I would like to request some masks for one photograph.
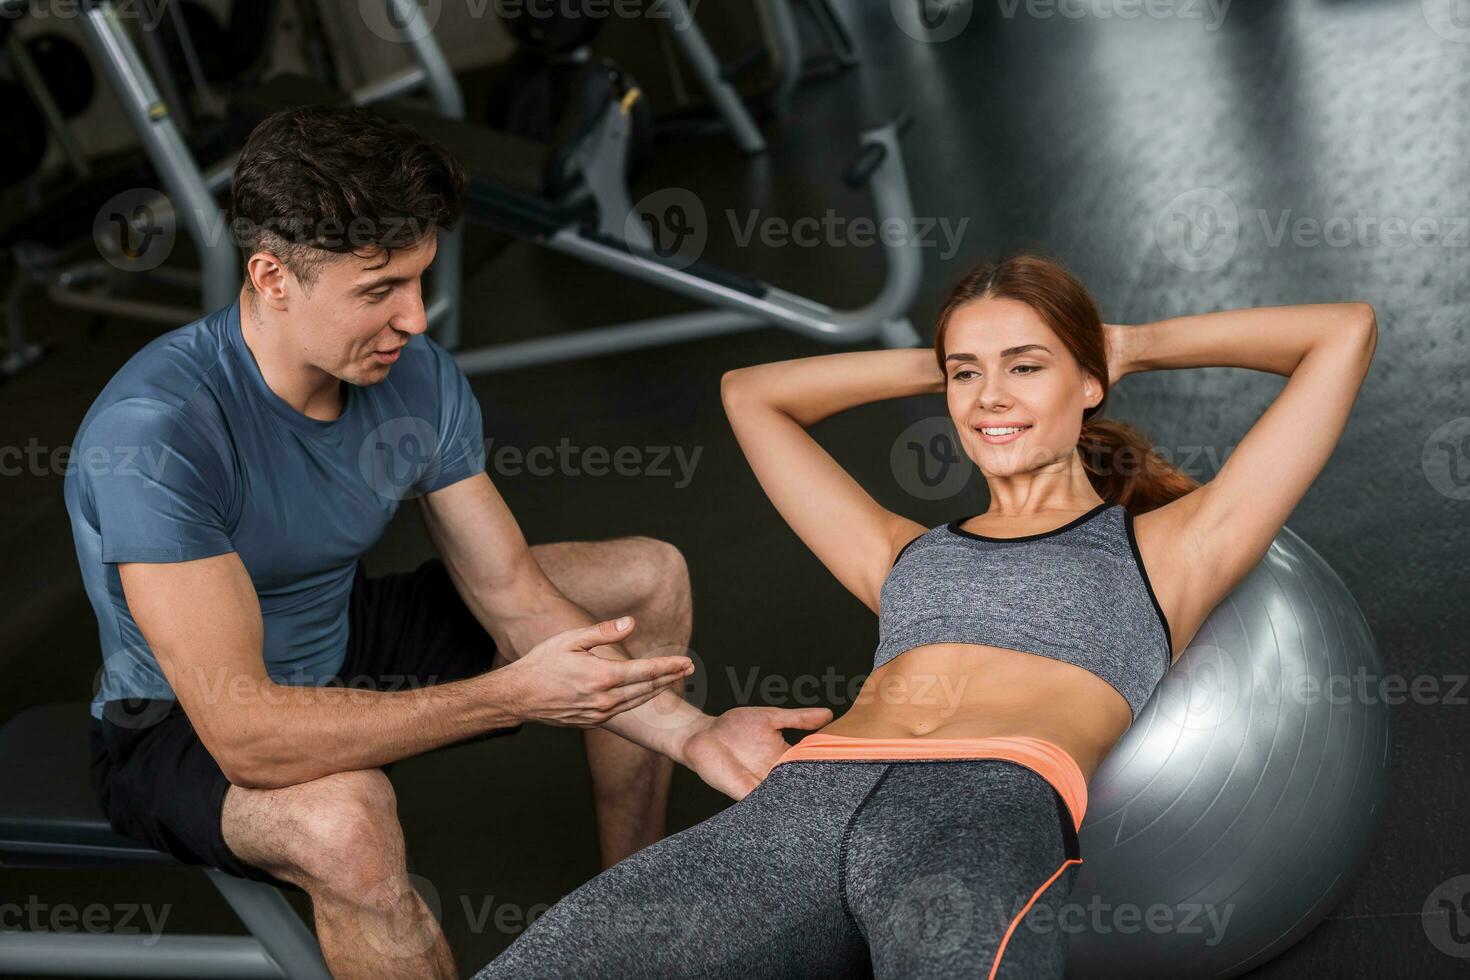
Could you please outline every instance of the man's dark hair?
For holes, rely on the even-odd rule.
[[[458,218],[467,177],[446,148],[419,135],[414,129],[361,107],[306,106],[277,112],[256,125],[242,151],[232,183],[231,230],[247,258],[258,251],[271,251],[309,290],[322,264],[335,254],[384,255],[383,264],[391,261],[391,249],[411,247],[439,228],[450,228]]]

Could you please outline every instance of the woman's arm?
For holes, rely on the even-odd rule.
[[[1171,318],[1151,323],[1110,329],[1109,343],[1118,342],[1122,373],[1215,366],[1239,367],[1290,376],[1311,348],[1347,336],[1357,342],[1375,321],[1373,308],[1364,302],[1245,309]]]
[[[722,377],[722,398],[735,435],[769,499],[801,539],[845,587],[876,613],[880,588],[898,550],[926,528],[880,506],[805,430],[808,426],[848,408],[883,399],[943,392],[945,379],[930,350],[908,349],[841,353],[777,362],[729,371]]]
[[[1110,332],[1109,342],[1118,337],[1120,373],[1208,366],[1236,366],[1289,376],[1288,382],[1225,461],[1217,475],[1194,492],[1138,518],[1138,533],[1156,537],[1174,575],[1163,575],[1165,588],[1177,592],[1175,607],[1185,622],[1196,625],[1257,565],[1330,456],[1343,430],[1376,348],[1376,319],[1372,307],[1363,302],[1238,310],[1175,318]],[[1181,648],[1189,637],[1177,637]]]

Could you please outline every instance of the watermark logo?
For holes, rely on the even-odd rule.
[[[442,0],[359,0],[358,7],[363,23],[376,37],[392,43],[409,43],[417,41],[430,34],[437,23],[442,12]]]
[[[485,445],[487,465],[499,477],[518,477],[523,476],[602,477],[614,474],[623,477],[642,477],[673,480],[674,489],[683,489],[690,485],[704,447],[696,446],[690,451],[684,446],[655,445],[610,447],[601,445],[578,446],[563,435],[555,446],[538,445],[525,448],[514,445],[496,445],[493,438],[487,439]]]
[[[127,646],[104,655],[102,664],[94,675],[92,691],[94,701],[101,697],[107,699],[103,707],[103,715],[106,721],[119,728],[138,731],[153,727],[169,716],[178,704],[170,696],[130,697],[121,696],[122,692],[155,689],[163,675],[155,666],[151,671],[148,664],[156,664],[151,649],[145,646]]]
[[[1206,32],[1214,32],[1221,27],[1231,0],[998,0],[1001,17],[1012,20],[1020,12],[1033,19],[1047,20],[1057,17],[1069,20],[1088,18],[1099,20],[1133,20],[1143,17],[1156,20],[1202,21]]]
[[[952,419],[946,415],[922,419],[906,427],[893,442],[890,452],[890,467],[895,479],[904,490],[918,499],[933,500],[947,499],[966,487],[973,479],[975,465],[962,448]]]
[[[151,188],[132,188],[114,195],[99,210],[93,220],[93,239],[99,253],[109,264],[125,272],[143,272],[155,269],[170,257],[176,240],[177,230],[175,222],[161,220],[159,209],[168,205],[167,197]]]
[[[684,656],[689,658],[694,666],[693,672],[684,678],[680,696],[683,701],[702,711],[708,701],[709,689],[709,672],[703,660],[691,647],[668,646],[655,649],[646,655],[652,657]],[[648,711],[644,711],[644,718],[652,725],[666,729],[681,727],[688,722],[678,705],[668,704],[669,710],[664,710],[665,705],[659,703],[660,698],[654,698]]]
[[[1470,875],[1459,875],[1443,882],[1430,893],[1423,906],[1421,921],[1427,937],[1436,948],[1447,955],[1458,958],[1470,958]]]
[[[359,469],[364,479],[374,491],[386,499],[397,501],[411,497],[414,484],[431,482],[438,474],[437,433],[426,419],[404,416],[387,420],[375,428],[364,438],[359,454]]]
[[[402,877],[394,875],[380,881],[363,897],[362,905],[383,910],[388,913],[386,928],[365,930],[368,939],[378,953],[388,957],[415,956],[429,949],[441,936],[442,905],[437,888],[424,876],[410,873]],[[418,903],[413,900],[414,891],[422,901],[422,907],[430,913],[426,919]]]
[[[1462,417],[1450,421],[1437,428],[1424,443],[1421,459],[1421,465],[1426,478],[1433,488],[1446,497],[1456,500],[1470,500],[1470,417]]]
[[[1233,715],[1242,699],[1242,694],[1250,690],[1251,680],[1249,666],[1243,667],[1223,648],[1207,644],[1195,644],[1166,674],[1154,696],[1160,714],[1179,729],[1186,731],[1208,731],[1217,729]]]
[[[962,880],[952,874],[940,873],[910,880],[895,896],[889,920],[893,936],[898,942],[926,957],[941,957],[951,955],[960,950],[970,938],[975,923],[976,907],[974,896]]]
[[[1240,240],[1240,218],[1235,202],[1225,191],[1210,186],[1190,189],[1171,200],[1160,213],[1155,223],[1155,238],[1161,252],[1167,260],[1179,268],[1193,272],[1214,270],[1224,266],[1234,255]]]
[[[1429,27],[1442,38],[1457,43],[1470,43],[1470,0],[1421,0],[1422,13]]]
[[[11,901],[0,902],[0,933],[19,931],[60,935],[102,935],[143,936],[140,946],[152,948],[164,934],[164,928],[173,905],[155,906],[147,903],[91,904],[80,906],[70,903],[46,903],[33,893],[23,903]]]
[[[626,217],[625,238],[631,242],[647,241],[655,255],[665,264],[677,269],[687,268],[701,257],[708,242],[709,224],[703,203],[695,193],[685,188],[674,187],[660,189],[641,198]]]
[[[969,23],[974,13],[973,0],[890,0],[890,11],[895,22],[902,32],[915,40],[925,43],[940,43],[957,37]]]

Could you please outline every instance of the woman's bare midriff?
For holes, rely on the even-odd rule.
[[[821,730],[826,734],[870,738],[972,738],[1002,736],[1029,736],[1053,742],[1071,755],[1088,780],[1131,723],[1129,703],[1111,685],[1081,667],[1039,655],[980,645],[955,643],[927,645],[906,651],[876,670],[867,678],[851,709]]]

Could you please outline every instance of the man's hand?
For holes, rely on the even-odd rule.
[[[647,702],[666,689],[681,687],[694,668],[689,656],[669,656],[625,660],[607,659],[592,652],[593,648],[621,641],[632,632],[632,616],[559,632],[536,645],[526,655],[495,672],[503,683],[512,684],[512,699],[522,720],[562,726],[597,727],[619,714]]]
[[[729,710],[689,737],[683,749],[683,759],[706,783],[737,800],[741,799],[762,782],[779,757],[790,747],[781,734],[782,729],[817,729],[829,723],[833,717],[831,710],[824,708],[787,709],[768,707],[743,707]]]

